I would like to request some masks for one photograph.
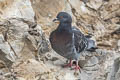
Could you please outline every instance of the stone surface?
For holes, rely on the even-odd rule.
[[[34,18],[33,18],[35,14],[34,15],[33,9],[31,5],[31,2],[28,0],[17,0],[15,1],[11,0],[10,2],[13,4],[9,6],[10,7],[5,8],[4,13],[3,11],[2,18],[6,19],[4,18],[12,18],[10,17],[15,18],[15,17],[22,18],[26,18],[30,20],[34,21]],[[6,4],[3,6],[8,6]],[[4,1],[8,2],[5,0],[4,0]]]
[[[120,38],[119,32],[120,24],[120,8],[120,0],[0,0],[0,56],[0,80],[56,80],[110,80],[120,80],[120,64],[119,66],[120,60],[119,61],[120,53],[120,44],[119,46]],[[77,27],[85,34],[93,34],[92,38],[96,41],[96,45],[97,43],[99,49],[96,50],[96,52],[87,52],[81,53],[79,64],[81,67],[81,74],[80,71],[76,72],[70,68],[63,68],[62,65],[66,63],[66,59],[55,53],[50,47],[49,41],[48,40],[50,32],[54,30],[58,24],[54,24],[52,21],[60,11],[65,11],[71,14],[71,15],[73,19],[73,23],[72,24]]]
[[[103,3],[103,1],[101,0],[89,0],[89,3],[88,1],[87,6],[89,6],[89,7],[94,9],[97,10],[100,8]]]
[[[112,69],[107,79],[108,80],[119,80],[120,79],[119,75],[120,77],[120,71],[119,73],[120,69],[120,58],[117,58],[117,60],[116,58],[112,67]]]
[[[120,40],[118,40],[117,45],[118,52],[120,52]]]
[[[48,51],[48,42],[45,37],[45,35],[44,35],[40,25],[38,24],[36,24],[35,27],[31,27],[35,25],[31,25],[37,23],[34,20],[35,13],[34,12],[31,5],[31,2],[27,0],[25,1],[18,1],[20,0],[12,2],[12,6],[11,4],[10,7],[6,7],[4,11],[6,11],[4,15],[3,13],[1,16],[0,23],[0,50],[6,54],[6,58],[7,56],[11,61],[15,62],[17,58],[21,57],[22,58],[23,56],[23,59],[34,58],[33,54],[34,55],[37,56],[37,54],[39,54],[44,53]],[[6,6],[8,5],[2,4]],[[22,13],[24,14],[21,14]],[[28,14],[30,15],[27,15]]]

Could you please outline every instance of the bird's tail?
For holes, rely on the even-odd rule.
[[[96,50],[97,49],[98,49],[94,40],[88,39],[88,42],[87,51],[95,52]]]

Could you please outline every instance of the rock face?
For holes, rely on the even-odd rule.
[[[120,44],[120,9],[120,0],[8,0],[0,0],[0,61],[0,80],[7,80],[11,79],[24,80],[77,80],[75,79],[82,80],[120,80]],[[94,36],[91,38],[95,39],[99,49],[92,53],[88,52],[80,53],[82,54],[80,58],[79,64],[81,67],[81,73],[79,72],[73,72],[75,71],[68,68],[62,68],[61,65],[65,63],[67,59],[65,59],[54,52],[50,47],[48,39],[49,37],[50,32],[54,30],[56,28],[57,24],[52,23],[52,21],[60,11],[65,11],[71,14],[71,15],[73,19],[73,25],[77,27],[85,34],[91,34]]]
[[[0,24],[0,50],[6,54],[6,58],[7,56],[11,61],[15,62],[17,58],[21,57],[22,55],[24,58],[25,59],[32,58],[31,54],[32,55],[34,55],[44,53],[48,51],[48,41],[47,41],[43,32],[40,25],[36,23],[36,21],[34,19],[35,14],[32,8],[30,1],[26,0],[27,1],[22,0],[24,1],[14,1],[10,7],[5,8],[4,13],[5,14],[1,15]],[[6,6],[8,5],[3,4]],[[34,59],[34,56],[33,57]]]

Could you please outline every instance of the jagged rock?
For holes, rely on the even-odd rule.
[[[42,63],[44,62],[39,62],[33,59],[30,59],[25,62],[18,64],[13,65],[16,66],[14,68],[14,72],[18,73],[16,74],[16,78],[20,78],[19,77],[26,79],[25,80],[27,79],[32,80],[36,80],[36,76],[41,75],[49,74],[50,73],[50,69],[44,64]]]
[[[7,43],[4,39],[4,36],[2,35],[0,35],[0,45],[1,55],[4,55],[2,56],[1,57],[0,59],[5,60],[4,59],[4,58],[8,57],[11,61],[15,61],[15,57],[16,58],[13,51],[12,51],[11,47],[8,42]],[[8,62],[10,62],[9,60]],[[7,58],[7,60],[8,60],[8,59]],[[7,61],[5,61],[5,62],[6,62]],[[2,58],[3,58],[3,59],[2,59]]]
[[[113,65],[110,73],[107,79],[108,80],[119,80],[120,79],[119,75],[120,76],[119,72],[120,68],[120,58],[118,58],[114,60],[114,64]]]
[[[7,58],[6,59],[6,55],[0,48],[0,60],[4,61],[4,63],[3,63],[5,67],[9,67],[10,68],[12,66],[13,62]],[[2,64],[1,66],[3,66]]]
[[[59,12],[64,10],[65,8],[65,1],[63,0],[51,0],[53,1],[45,0],[31,0],[32,6],[35,12],[36,17],[37,21],[38,22],[39,22],[42,28],[46,33],[48,36],[49,34],[52,30],[53,29],[55,29],[55,26],[52,22],[52,21],[57,14]]]
[[[116,74],[115,79],[118,80],[120,79],[120,68]]]
[[[5,55],[1,55],[0,57],[6,64],[12,61],[13,64],[11,65],[14,70],[10,69],[10,71],[7,70],[5,74],[1,75],[0,74],[0,79],[5,80],[9,80],[8,77],[11,79],[13,78],[17,78],[19,80],[27,80],[25,79],[34,80],[66,80],[70,79],[73,80],[77,79],[84,80],[111,80],[113,75],[115,75],[114,76],[113,80],[119,80],[120,69],[119,68],[119,60],[116,58],[120,57],[118,47],[119,49],[119,40],[120,38],[118,34],[119,33],[120,19],[119,21],[120,13],[120,8],[119,10],[120,1],[118,0],[64,0],[0,0],[0,51]],[[66,59],[56,54],[53,50],[49,49],[49,40],[48,42],[49,33],[55,29],[57,25],[52,23],[52,19],[55,18],[56,14],[61,11],[65,11],[71,14],[71,15],[73,19],[73,25],[77,27],[85,34],[92,34],[96,41],[99,49],[92,53],[88,52],[81,54],[79,65],[83,68],[81,68],[81,73],[79,73],[77,77],[74,74],[74,70],[71,70],[71,68],[62,68],[61,65],[65,63]],[[40,57],[39,62],[34,59],[36,55]],[[1,68],[4,69],[4,65],[0,64]],[[118,33],[114,35],[110,34],[113,32]],[[116,32],[117,28],[119,30]],[[48,53],[44,55],[47,51]],[[0,69],[3,72],[2,70]]]
[[[118,51],[120,51],[120,41],[119,39],[117,44],[118,48]]]
[[[103,1],[101,0],[89,0],[88,4],[87,2],[87,7],[88,5],[91,9],[92,8],[96,10],[100,8],[103,3]]]
[[[34,18],[33,18],[35,15],[31,5],[31,2],[29,0],[25,0],[19,1],[20,0],[16,1],[11,0],[10,2],[12,2],[12,5],[9,7],[5,8],[1,17],[4,19],[9,18],[17,18],[15,17],[20,18],[26,18],[30,20],[34,21]]]
[[[120,28],[117,29],[110,34],[114,35],[113,34],[119,35],[120,33]]]
[[[19,57],[24,57],[24,59],[33,58],[35,57],[32,55],[44,53],[48,51],[48,42],[45,37],[41,28],[41,26],[40,26],[35,22],[34,17],[35,15],[31,5],[30,1],[26,0],[27,1],[13,1],[11,7],[7,7],[5,8],[3,12],[6,14],[4,14],[1,15],[2,20],[0,22],[1,22],[0,25],[1,26],[0,28],[1,32],[0,37],[0,49],[7,55],[5,56],[9,56],[8,58],[13,61],[14,61]],[[29,31],[34,31],[32,33],[35,35],[31,35]],[[7,11],[7,14],[4,12],[5,11]],[[35,26],[37,27],[34,27]],[[32,27],[32,30],[31,29]],[[30,37],[32,38],[29,38]]]

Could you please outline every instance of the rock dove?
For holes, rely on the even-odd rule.
[[[80,68],[78,64],[79,56],[80,58],[80,53],[86,50],[89,50],[95,47],[95,41],[91,40],[90,39],[89,37],[85,37],[85,35],[81,32],[80,31],[78,28],[72,26],[72,19],[70,15],[68,13],[64,12],[59,12],[56,18],[56,19],[53,20],[53,22],[59,22],[59,24],[57,28],[55,29],[57,30],[52,31],[49,38],[51,45],[51,46],[55,52],[56,52],[60,55],[68,59],[69,60],[70,60],[69,64],[66,65],[71,67],[73,65],[73,61],[76,61],[75,68],[75,70],[79,70]]]

